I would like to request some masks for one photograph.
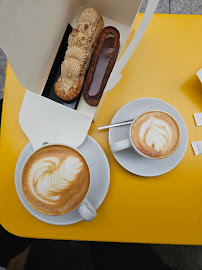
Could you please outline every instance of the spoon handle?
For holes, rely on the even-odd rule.
[[[122,126],[131,124],[133,120],[129,120],[121,122],[108,125],[103,126],[96,128],[99,130],[108,129],[114,127]]]

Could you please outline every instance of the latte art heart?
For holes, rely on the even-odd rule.
[[[134,122],[131,128],[131,138],[135,146],[139,151],[148,156],[158,158],[163,158],[169,155],[175,151],[179,144],[180,140],[180,133],[179,126],[173,118],[167,114],[163,112],[156,111],[152,111],[144,114],[137,118]]]
[[[35,152],[27,161],[23,169],[21,177],[21,185],[23,193],[28,203],[37,210],[43,213],[51,215],[58,215],[70,212],[80,204],[86,195],[90,184],[90,174],[88,166],[84,158],[75,150],[69,147],[60,145],[49,145]]]

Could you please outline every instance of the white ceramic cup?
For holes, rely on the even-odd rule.
[[[136,146],[134,144],[132,140],[131,134],[131,130],[134,123],[138,118],[146,113],[151,112],[160,112],[164,113],[168,115],[177,123],[177,121],[168,113],[161,110],[149,110],[151,111],[146,111],[137,116],[133,121],[130,126],[129,134],[129,138],[119,141],[116,142],[111,144],[110,147],[110,148],[112,152],[116,152],[127,149],[132,147],[137,153],[146,158],[153,159],[159,159],[157,158],[148,156],[138,150]]]
[[[49,146],[66,146],[74,150],[80,154],[84,159],[88,167],[90,174],[90,182],[89,186],[88,191],[84,198],[80,204],[80,205],[73,209],[72,211],[68,212],[69,213],[75,210],[77,210],[81,216],[81,217],[87,221],[92,221],[96,216],[96,211],[92,205],[87,198],[87,196],[89,192],[91,184],[91,170],[89,165],[87,161],[83,155],[75,148],[71,146],[65,144],[57,143],[52,144],[44,143],[44,145],[38,148],[31,153],[26,160],[23,165],[21,169],[20,178],[20,187],[22,192],[21,180],[22,176],[22,172],[25,165],[31,156],[32,156],[39,150]],[[22,191],[23,197],[24,195]],[[25,199],[27,202],[26,198]]]

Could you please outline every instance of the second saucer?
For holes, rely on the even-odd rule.
[[[183,119],[177,110],[169,104],[159,99],[151,98],[141,98],[128,103],[119,110],[113,118],[112,123],[120,122],[129,119],[135,119],[137,116],[142,114],[146,111],[163,111],[175,119],[178,124],[181,131],[180,138],[180,143],[177,149],[173,154],[162,159],[158,159],[146,158],[138,153],[132,148],[128,148],[121,151],[116,152],[112,153],[121,166],[132,173],[142,176],[155,176],[163,174],[171,170],[176,167],[183,157],[186,151],[188,140],[188,135],[186,126]],[[129,133],[130,125],[128,126],[117,127],[109,129],[109,144],[112,145],[116,142],[127,139]]]

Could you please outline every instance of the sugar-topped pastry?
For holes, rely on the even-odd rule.
[[[102,17],[94,8],[88,8],[84,10],[76,24],[74,26],[71,34],[68,39],[68,47],[65,56],[65,58],[61,66],[61,74],[54,86],[55,92],[57,96],[64,100],[72,100],[78,96],[82,88],[84,80],[85,75],[87,70],[98,38],[104,25]]]

